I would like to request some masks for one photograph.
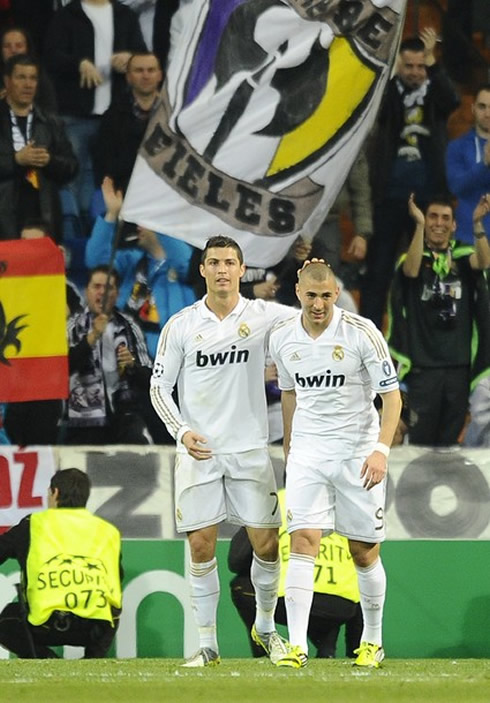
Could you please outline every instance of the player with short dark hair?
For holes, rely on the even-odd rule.
[[[274,476],[268,452],[268,427],[264,377],[268,334],[275,323],[295,314],[290,308],[261,300],[248,300],[239,295],[239,285],[245,269],[239,244],[227,237],[213,237],[206,245],[199,271],[206,281],[207,294],[204,298],[173,316],[165,326],[160,336],[151,384],[151,397],[155,409],[177,443],[175,475],[175,515],[178,532],[187,532],[191,553],[190,583],[192,601],[200,636],[200,650],[184,665],[191,667],[209,666],[220,662],[216,628],[216,612],[219,596],[219,583],[215,551],[219,523],[225,520],[245,526],[254,549],[251,577],[256,592],[257,612],[252,635],[274,662],[288,650],[275,630],[274,618],[280,572],[278,553],[278,527],[281,522]],[[171,396],[176,384],[178,390],[179,408]]]

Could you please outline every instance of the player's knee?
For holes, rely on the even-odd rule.
[[[276,530],[261,530],[254,533],[253,537],[251,540],[254,552],[259,558],[265,561],[275,561],[278,557],[278,547],[279,543],[278,538],[278,534]]]
[[[371,566],[378,558],[380,550],[379,544],[372,544],[350,541],[349,544],[352,557],[355,565],[364,568]]]
[[[208,538],[204,535],[196,532],[188,535],[191,555],[191,560],[195,563],[202,563],[210,561],[215,557],[215,544],[214,540]]]
[[[321,531],[305,530],[297,530],[291,534],[291,553],[298,554],[304,554],[316,557],[318,553],[321,536]]]

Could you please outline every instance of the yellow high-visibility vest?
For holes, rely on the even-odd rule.
[[[347,538],[335,533],[321,538],[319,553],[315,561],[314,576],[314,591],[343,597],[356,603],[360,601],[357,575],[350,551]],[[285,582],[290,552],[290,537],[287,531],[287,525],[285,513],[285,492],[283,488],[278,494],[282,518],[282,523],[279,534],[279,553],[281,564],[281,572],[278,595],[284,597],[285,589]]]
[[[87,619],[102,619],[113,623],[111,607],[121,608],[122,597],[119,566],[121,545],[121,537],[117,528],[83,508],[55,508],[32,514],[30,518],[30,546],[26,564],[27,586],[26,594],[29,610],[28,621],[35,626],[46,622],[54,610],[66,611]]]

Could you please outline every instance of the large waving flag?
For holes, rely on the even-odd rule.
[[[403,21],[406,0],[194,0],[180,9],[182,29],[163,89],[161,105],[151,121],[143,141],[123,207],[123,218],[202,247],[209,236],[224,233],[238,239],[249,265],[272,266],[282,258],[298,234],[313,236],[333,203],[374,120],[395,53]]]
[[[13,240],[0,242],[0,401],[6,402],[68,398],[68,370],[66,322],[66,290],[63,255],[60,249],[48,238],[31,240]]]

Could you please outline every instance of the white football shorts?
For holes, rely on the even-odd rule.
[[[267,449],[255,449],[250,451],[233,454],[219,454],[206,461],[198,461],[186,454],[180,453],[176,454],[175,471],[175,514],[177,532],[186,532],[214,525],[226,520],[234,524],[258,528],[272,528],[280,526],[281,520],[275,477],[269,454]]]
[[[367,491],[363,486],[364,479],[359,478],[364,458],[327,460],[317,453],[308,452],[292,447],[288,458],[286,470],[286,513],[289,534],[298,529],[321,529],[324,535],[334,531],[350,539],[370,543],[379,543],[385,540],[385,524],[384,515],[386,480]]]

